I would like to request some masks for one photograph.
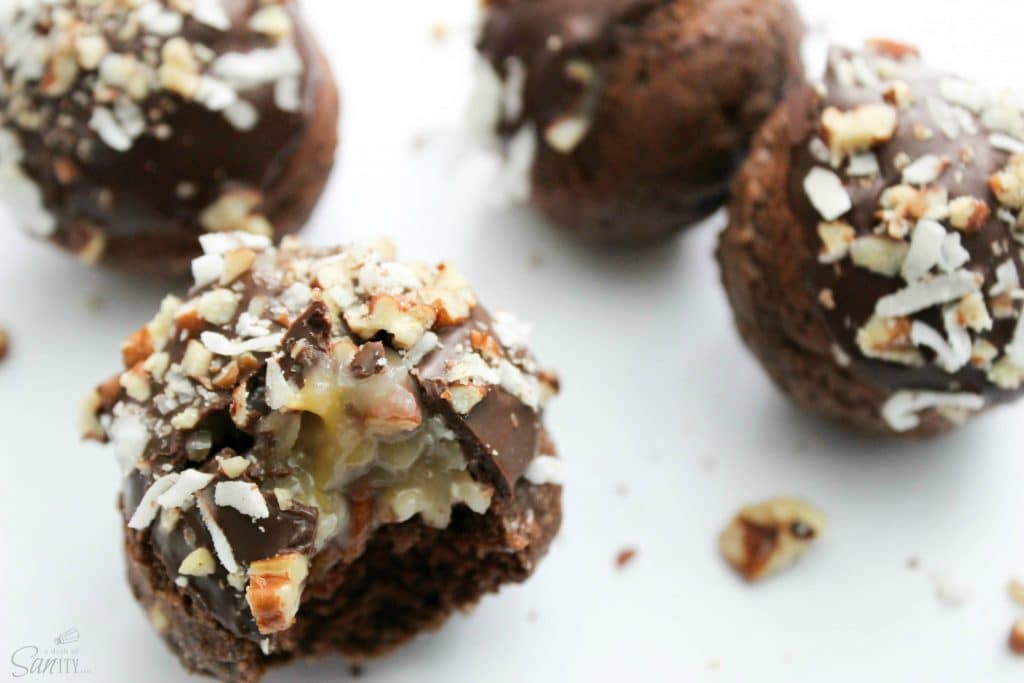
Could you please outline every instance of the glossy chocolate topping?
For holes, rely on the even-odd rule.
[[[231,191],[246,190],[251,214],[272,216],[280,199],[274,196],[279,181],[308,132],[318,91],[327,75],[323,73],[311,38],[302,25],[293,1],[272,8],[284,13],[288,35],[253,29],[253,18],[265,7],[257,0],[220,0],[228,24],[216,28],[186,13],[177,28],[157,28],[131,14],[108,18],[92,3],[74,3],[66,11],[74,25],[66,33],[87,33],[105,47],[89,48],[104,56],[95,67],[84,55],[74,77],[56,96],[46,90],[48,72],[39,79],[22,77],[9,65],[4,74],[7,86],[0,96],[0,125],[14,135],[20,150],[22,172],[37,186],[54,225],[48,229],[35,228],[35,232],[75,251],[86,260],[110,257],[156,260],[167,255],[145,251],[168,247],[158,241],[139,241],[129,248],[123,238],[190,235],[189,243],[209,225],[203,225],[202,213]],[[210,74],[224,55],[277,50],[279,60],[298,59],[297,76],[255,85],[236,84],[220,91],[220,96],[237,98],[237,104],[224,109],[201,89],[190,97],[192,85],[180,84],[163,71],[169,60],[166,44],[182,39],[195,48],[192,59],[201,73]],[[56,43],[66,39],[54,12],[37,14],[36,32]],[[129,85],[120,86],[118,69],[141,68],[144,92],[128,95]],[[280,91],[295,87],[295,101],[281,105]],[[97,111],[113,113],[113,124],[98,124]],[[172,16],[183,17],[160,3],[149,3]],[[20,37],[9,29],[5,38],[12,43]],[[243,75],[256,83],[259,73]],[[263,222],[253,230],[270,231]],[[261,68],[254,62],[241,71]],[[20,21],[30,16],[21,10]]]
[[[517,58],[525,69],[521,114],[514,119],[499,122],[500,134],[511,135],[528,120],[542,130],[561,117],[574,110],[595,82],[584,83],[565,67],[574,60],[598,63],[616,52],[616,32],[636,22],[661,5],[666,4],[664,0],[493,0],[487,3],[488,18],[477,48],[504,80],[510,77],[510,58]]]
[[[969,330],[975,349],[970,360],[958,368],[944,367],[931,348],[902,339],[901,344],[919,347],[920,362],[907,363],[868,357],[857,335],[882,310],[879,301],[912,285],[904,273],[879,274],[844,257],[829,263],[807,264],[806,286],[814,299],[822,302],[817,310],[855,378],[888,394],[904,390],[974,393],[996,402],[1017,395],[1016,388],[993,380],[992,365],[1001,358],[1017,327],[1017,306],[1002,318],[997,315],[998,302],[992,292],[1000,265],[1019,273],[1022,266],[1017,231],[1010,226],[1015,217],[991,191],[991,178],[1008,164],[1012,131],[995,124],[997,113],[1012,112],[998,91],[989,91],[925,66],[912,49],[881,43],[866,53],[834,50],[822,90],[809,89],[787,103],[792,146],[789,190],[791,207],[806,228],[804,233],[815,254],[823,248],[818,226],[827,220],[813,204],[804,183],[812,169],[826,169],[837,175],[853,206],[836,220],[852,227],[855,237],[875,236],[912,248],[921,217],[938,224],[966,250],[962,265],[938,263],[915,282],[924,284],[949,272],[975,273],[983,281],[976,290],[984,297],[992,320],[989,328]],[[877,160],[878,171],[851,171],[849,155],[838,162],[828,158],[829,129],[822,122],[828,108],[850,113],[865,105],[889,105],[898,115],[895,134],[859,152],[859,162]],[[916,209],[905,220],[906,236],[892,235],[885,226],[883,193],[899,186],[935,197],[936,207],[925,217]],[[988,217],[969,228],[955,227],[950,208],[957,198],[974,198],[987,204]],[[919,322],[949,336],[942,311],[961,300],[957,297],[899,316],[909,326]],[[916,177],[912,163],[938,159],[939,173]],[[997,358],[978,358],[979,340],[989,342],[998,352]]]
[[[510,497],[531,460],[545,449],[540,440],[542,402],[549,392],[520,336],[501,338],[500,325],[476,302],[471,290],[451,266],[393,263],[384,248],[304,249],[291,241],[274,250],[267,240],[238,232],[203,237],[206,254],[193,265],[197,283],[184,301],[169,296],[156,318],[125,341],[126,370],[89,399],[98,419],[89,435],[113,442],[126,475],[122,494],[125,519],[132,533],[149,534],[152,551],[179,588],[200,602],[224,629],[257,641],[288,627],[288,616],[263,624],[255,613],[251,567],[269,562],[310,562],[322,553],[353,561],[376,528],[422,513],[426,523],[443,529],[448,517],[436,508],[464,504],[478,514],[486,512],[493,496]],[[206,549],[217,564],[204,574],[187,570],[187,558]],[[408,507],[425,496],[423,507]]]

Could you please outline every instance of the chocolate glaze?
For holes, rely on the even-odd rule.
[[[369,342],[362,345],[350,364],[350,367],[355,377],[362,379],[375,375],[383,369],[385,358],[385,346],[380,342]]]
[[[246,564],[288,552],[311,553],[316,532],[318,516],[316,508],[292,502],[287,510],[282,510],[273,493],[266,496],[270,517],[256,521],[232,508],[213,505],[213,492],[216,482],[228,480],[221,474],[205,489],[197,494],[224,532],[233,550],[236,561]],[[206,576],[188,576],[185,591],[194,599],[199,600],[218,623],[236,635],[259,640],[260,635],[246,600],[245,593],[230,586],[224,565],[217,559],[213,574]],[[154,554],[161,562],[172,580],[179,576],[178,570],[183,560],[197,548],[205,548],[214,553],[213,540],[201,516],[197,504],[181,511],[176,525],[167,531],[162,527],[158,518],[149,531]],[[129,520],[150,482],[137,471],[125,479],[122,496],[125,521]],[[216,465],[207,464],[202,471],[216,472]],[[243,481],[253,481],[246,476]]]
[[[445,416],[447,423],[459,438],[466,452],[471,471],[476,476],[482,474],[505,495],[513,495],[515,483],[522,475],[529,463],[538,453],[540,434],[540,416],[507,391],[497,386],[490,388],[484,399],[465,416],[457,414],[442,396],[449,386],[444,380],[448,362],[458,356],[457,348],[470,346],[470,333],[475,330],[488,331],[491,327],[491,317],[479,304],[465,323],[445,329],[439,335],[440,346],[421,361],[418,367],[418,379],[428,405]]]
[[[130,520],[145,492],[159,476],[195,467],[216,477],[197,496],[223,530],[242,570],[251,562],[294,551],[318,558],[356,560],[360,552],[346,553],[329,544],[314,555],[319,510],[294,502],[282,509],[273,490],[276,481],[290,474],[295,466],[288,454],[280,453],[274,430],[261,430],[261,420],[272,412],[266,402],[264,386],[268,352],[253,352],[244,363],[234,384],[205,396],[195,427],[151,436],[141,457],[144,472],[134,468],[124,479],[122,494],[124,520]],[[416,365],[425,418],[431,413],[442,415],[448,427],[457,435],[470,471],[477,480],[490,483],[507,503],[527,466],[542,448],[541,415],[499,386],[490,387],[488,395],[466,416],[457,415],[444,397],[446,362],[454,357],[458,348],[468,348],[474,330],[494,335],[489,314],[477,304],[466,321],[437,330],[441,346]],[[264,297],[273,304],[267,316],[277,320],[289,317],[279,347],[285,352],[280,362],[284,375],[301,388],[307,376],[306,370],[326,361],[336,340],[351,333],[346,323],[314,296],[300,313],[285,314],[279,303],[290,280],[251,270],[235,282],[239,303],[234,318],[220,327],[196,318],[186,305],[163,349],[176,363],[185,355],[189,340],[200,338],[204,331],[233,329],[253,298]],[[185,592],[204,606],[219,624],[236,635],[252,640],[261,640],[244,594],[229,583],[227,573],[218,557],[215,573],[206,577],[189,577]],[[146,531],[129,533],[148,537],[154,555],[174,581],[182,560],[199,546],[214,551],[213,541],[196,504],[180,510],[180,519],[171,530],[162,529],[159,516]],[[230,507],[214,505],[215,484],[226,479],[215,456],[226,458],[241,454],[251,462],[239,479],[259,486],[270,511],[269,518],[254,520]],[[384,334],[362,344],[353,364],[373,375],[390,344]],[[190,436],[198,431],[209,433],[213,446],[201,462],[190,461],[186,446]],[[242,390],[249,415],[243,421],[228,411],[234,394]],[[99,408],[101,413],[112,413],[116,404],[128,400],[122,388]],[[192,289],[189,300],[196,300],[218,284]],[[151,415],[160,412],[152,398],[141,406]],[[306,255],[328,256],[338,252],[307,250]],[[520,349],[503,349],[508,357],[527,353]]]
[[[875,216],[881,194],[886,188],[901,184],[901,174],[893,163],[898,154],[905,153],[912,161],[928,153],[949,158],[951,165],[936,183],[949,189],[949,197],[972,196],[985,199],[994,210],[1000,205],[987,185],[990,175],[1005,166],[1009,155],[989,145],[989,132],[979,122],[977,134],[962,131],[958,140],[950,140],[939,128],[927,109],[926,96],[940,96],[939,82],[949,74],[938,72],[914,59],[897,62],[898,77],[909,85],[915,99],[909,108],[900,109],[898,133],[890,141],[875,148],[882,175],[867,179],[848,176],[843,169],[832,169],[840,176],[853,201],[853,210],[842,218],[855,228],[857,235],[872,234],[879,221]],[[986,379],[986,372],[969,365],[952,375],[930,361],[930,350],[924,350],[928,363],[918,368],[864,357],[856,343],[857,330],[872,317],[877,300],[906,286],[902,277],[883,277],[845,261],[836,266],[814,262],[807,265],[805,285],[814,300],[823,288],[832,290],[836,306],[830,311],[819,305],[816,309],[835,342],[851,359],[849,370],[859,381],[888,393],[900,390],[967,391],[984,395],[989,403],[1009,400],[1020,393],[1002,390]],[[820,134],[820,117],[829,105],[846,111],[859,105],[884,102],[879,90],[840,84],[835,69],[836,58],[850,56],[852,51],[835,50],[825,80],[828,95],[822,98],[809,85],[802,95],[791,98],[786,108],[793,144],[790,157],[789,196],[793,213],[801,219],[810,253],[817,253],[821,244],[816,230],[821,218],[809,201],[802,183],[812,167],[823,165],[809,152],[810,139]],[[1007,225],[993,213],[982,229],[974,233],[960,232],[962,245],[971,255],[965,267],[984,276],[986,290],[993,282],[996,267],[1011,257],[1020,272],[1022,262]],[[1000,349],[1013,335],[1016,319],[993,319],[993,329],[983,335]],[[913,316],[937,329],[943,329],[939,306]],[[931,140],[918,140],[913,131],[919,123],[935,131]],[[959,159],[963,146],[970,146],[975,156],[973,164],[963,164]],[[992,252],[994,242],[1006,247],[999,257]]]
[[[666,0],[563,0],[553,1],[491,0],[487,3],[488,19],[477,45],[478,49],[502,78],[509,76],[507,61],[511,56],[522,60],[527,73],[523,94],[523,111],[517,120],[501,122],[499,133],[510,136],[528,121],[542,129],[575,107],[585,88],[566,74],[566,64],[574,59],[586,59],[594,63],[615,53],[617,29],[639,21],[647,14],[661,5],[667,4]],[[552,40],[560,41],[561,48],[553,51],[549,46]]]
[[[40,134],[15,127],[25,153],[23,170],[40,185],[45,205],[57,218],[57,229],[51,240],[76,252],[84,246],[92,229],[98,228],[107,236],[108,250],[105,257],[112,261],[135,259],[144,262],[184,256],[166,253],[170,244],[195,254],[194,238],[203,232],[197,216],[227,190],[244,187],[260,190],[265,203],[256,209],[271,216],[291,198],[275,197],[276,189],[304,138],[308,135],[318,91],[330,76],[324,73],[311,37],[299,18],[294,1],[285,4],[298,30],[295,43],[304,63],[300,111],[287,113],[275,105],[272,85],[248,91],[244,95],[259,111],[259,122],[250,132],[237,129],[220,113],[166,91],[154,93],[138,104],[144,112],[161,111],[172,133],[166,140],[144,132],[127,151],[117,151],[103,143],[89,126],[93,105],[68,96],[54,100],[35,93],[31,99],[39,106],[53,106],[70,117],[71,128],[44,127]],[[259,6],[258,0],[222,0],[232,19],[231,29],[221,32],[186,18],[183,38],[209,46],[217,55],[274,45],[271,40],[248,29],[248,18]],[[71,182],[61,182],[53,170],[59,159],[70,159],[78,169]],[[138,40],[125,44],[109,31],[104,33],[114,51],[137,52],[142,49]],[[120,238],[180,236],[184,232],[189,241],[125,241]],[[184,197],[177,191],[181,183],[191,184],[195,193]],[[10,98],[0,97],[0,112],[8,108]]]

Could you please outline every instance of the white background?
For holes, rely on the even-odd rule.
[[[1021,452],[1023,406],[996,411],[937,443],[908,444],[865,440],[798,414],[777,394],[736,338],[711,253],[723,216],[696,227],[674,242],[645,253],[601,254],[572,243],[525,210],[495,203],[493,167],[467,145],[460,123],[471,81],[471,0],[374,2],[306,0],[307,11],[334,62],[344,95],[342,154],[328,192],[306,236],[318,245],[379,234],[393,237],[406,257],[455,261],[491,308],[512,309],[535,324],[535,351],[561,373],[565,391],[548,412],[550,428],[571,468],[562,533],[531,582],[485,599],[473,615],[454,617],[443,630],[366,669],[368,682],[621,680],[974,683],[1024,680],[1024,659],[1013,659],[1005,645],[1010,623],[1024,613],[1007,595],[1007,580],[1024,574],[1024,463]],[[12,333],[12,354],[0,367],[0,533],[2,538],[0,672],[11,676],[10,652],[25,644],[44,646],[70,626],[80,630],[79,659],[95,681],[177,681],[186,678],[133,601],[123,577],[119,521],[113,505],[120,478],[108,451],[78,442],[74,424],[80,396],[119,366],[119,341],[152,315],[166,285],[90,270],[2,225],[0,232],[0,323]],[[803,7],[816,34],[852,41],[883,33],[918,43],[932,62],[995,82],[1020,82],[1023,11],[1018,0],[860,0],[855,3],[807,0]],[[716,555],[715,537],[739,505],[779,493],[802,495],[822,506],[831,519],[827,536],[796,569],[751,588],[738,580]],[[269,681],[327,681],[347,676],[340,659],[277,670]],[[936,599],[936,582],[970,594],[957,608]],[[613,558],[626,546],[639,550],[633,564],[616,571]],[[431,36],[437,22],[450,28],[444,41]]]

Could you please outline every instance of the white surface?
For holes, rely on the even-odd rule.
[[[341,163],[307,237],[315,244],[382,234],[395,238],[405,256],[458,262],[489,307],[514,310],[535,323],[535,351],[564,379],[564,392],[548,413],[551,429],[571,468],[562,534],[530,583],[485,599],[473,615],[454,617],[444,629],[367,668],[364,681],[660,680],[812,683],[1021,681],[1024,662],[1009,655],[1005,643],[1012,620],[1024,613],[1007,598],[1007,580],[1024,572],[1020,501],[1024,475],[1020,449],[1024,405],[987,415],[943,441],[911,445],[862,440],[800,415],[778,396],[736,338],[711,254],[721,216],[653,252],[607,256],[583,249],[542,225],[525,210],[489,206],[490,170],[456,143],[462,102],[469,84],[469,0],[376,2],[309,0],[305,2],[337,68],[345,104]],[[164,285],[90,270],[4,227],[0,234],[0,321],[12,334],[12,354],[0,367],[0,455],[3,459],[0,671],[11,676],[10,654],[21,645],[49,646],[56,634],[75,626],[82,635],[76,646],[86,680],[164,682],[186,678],[133,601],[124,580],[115,497],[119,479],[111,452],[78,443],[74,426],[80,396],[119,366],[119,341],[154,312]],[[1020,74],[1019,28],[1024,18],[1018,0],[818,2],[804,2],[810,24],[850,40],[883,32],[918,42],[932,61],[998,82]],[[829,534],[796,569],[751,589],[722,564],[713,545],[717,534],[739,505],[778,493],[802,494],[823,507],[831,519]],[[268,677],[274,683],[345,679],[340,659],[285,668]],[[967,604],[954,608],[938,601],[931,572],[971,590]],[[617,572],[613,557],[625,546],[640,551],[631,566]],[[430,28],[442,20],[452,31],[443,43],[433,40]],[[921,559],[916,572],[904,566],[910,555]]]

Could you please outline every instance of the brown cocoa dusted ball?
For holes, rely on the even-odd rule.
[[[186,271],[190,260],[201,252],[197,238],[203,232],[241,230],[273,238],[298,230],[310,214],[330,174],[337,142],[338,95],[329,69],[292,0],[185,0],[110,2],[18,0],[10,5],[0,26],[0,48],[4,55],[0,93],[0,196],[22,228],[70,251],[86,262],[102,262],[135,270],[174,273]]]
[[[742,337],[778,385],[805,409],[871,432],[925,436],[941,433],[989,406],[1017,398],[1024,375],[1024,327],[1021,323],[1021,247],[1024,235],[1024,112],[1015,96],[928,68],[913,47],[886,41],[872,41],[865,52],[833,49],[825,81],[792,95],[765,124],[735,185],[729,226],[722,235],[718,253],[724,281]]]
[[[715,211],[725,199],[728,183],[752,134],[790,89],[804,80],[799,48],[804,28],[790,0],[489,0],[478,48],[500,83],[495,85],[496,130],[516,159],[511,162],[530,174],[532,202],[554,221],[590,240],[608,243],[641,243],[663,238]]]

